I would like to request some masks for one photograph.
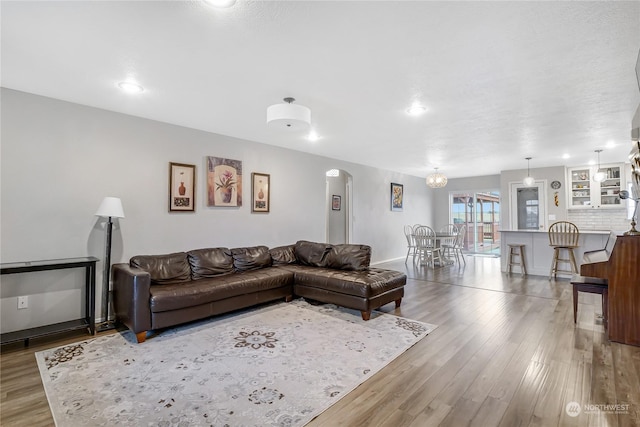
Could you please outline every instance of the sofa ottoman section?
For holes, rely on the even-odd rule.
[[[270,249],[273,265],[294,272],[294,294],[323,302],[336,304],[361,311],[362,319],[370,320],[371,311],[393,301],[398,309],[404,294],[404,286],[406,282],[406,274],[396,271],[369,267],[372,249],[366,245],[343,244],[338,245],[300,241],[294,245],[284,246]]]
[[[404,292],[404,286],[406,282],[406,275],[396,271],[374,268],[362,271],[344,271],[321,268],[311,268],[304,266],[288,265],[281,268],[292,271],[295,277],[294,294],[300,296],[324,302],[331,303],[361,311],[362,320],[369,320],[372,310],[394,301],[396,308],[400,307]]]

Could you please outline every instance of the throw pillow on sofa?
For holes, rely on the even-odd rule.
[[[223,248],[210,248],[187,251],[188,259],[192,273],[192,279],[196,280],[204,278],[209,278],[233,272],[234,268],[233,258],[230,249],[222,247]]]
[[[180,283],[190,281],[191,277],[191,271],[189,263],[187,260],[187,254],[183,252],[163,255],[137,256],[130,259],[130,266],[139,268],[148,272],[150,275],[151,284],[169,284]]]

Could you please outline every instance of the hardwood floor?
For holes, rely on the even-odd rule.
[[[640,348],[608,342],[602,326],[599,295],[580,294],[578,324],[574,325],[570,283],[566,280],[549,281],[546,277],[502,274],[497,258],[467,257],[467,267],[448,266],[434,270],[397,261],[378,266],[407,272],[408,280],[402,305],[398,310],[390,303],[381,310],[412,319],[438,324],[438,328],[377,374],[312,421],[308,426],[404,426],[408,427],[445,426],[640,426]],[[5,426],[49,426],[53,423],[35,361],[34,352],[83,339],[86,335],[72,334],[51,339],[33,341],[28,349],[19,344],[3,346],[1,356],[0,425]],[[581,412],[573,418],[564,410],[569,401],[581,404]],[[618,412],[601,406],[619,404]]]

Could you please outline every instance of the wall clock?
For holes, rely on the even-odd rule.
[[[559,181],[555,180],[556,181],[552,181],[550,185],[552,189],[559,189],[561,187],[561,183]]]

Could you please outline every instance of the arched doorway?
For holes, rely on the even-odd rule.
[[[344,170],[336,169],[332,169],[326,172],[326,242],[333,244],[342,244],[351,242],[352,224],[352,176]]]

